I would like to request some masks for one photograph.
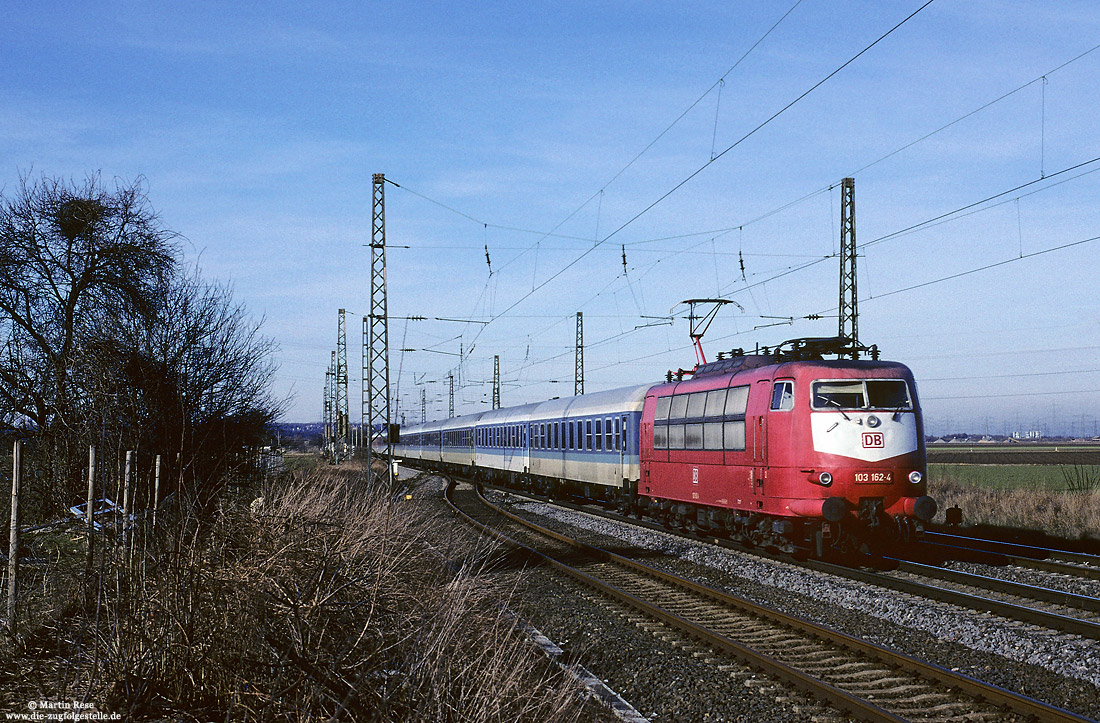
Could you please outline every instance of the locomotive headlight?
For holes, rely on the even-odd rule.
[[[909,481],[914,484],[919,484],[923,479],[923,474],[919,471],[912,471],[909,475]]]
[[[833,476],[828,472],[821,472],[818,477],[818,481],[820,485],[827,487],[831,485],[833,481]]]
[[[881,420],[877,416],[873,415],[869,415],[866,420],[867,426],[871,428],[876,428],[881,424]]]

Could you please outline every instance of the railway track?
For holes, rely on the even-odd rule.
[[[721,538],[705,537],[669,529],[659,524],[624,516],[588,505],[581,505],[498,488],[511,494],[624,523],[640,526],[691,539],[700,540],[723,547],[855,581],[939,601],[982,612],[988,612],[1013,620],[1100,641],[1100,599],[1035,585],[1030,585],[904,559],[884,558],[864,560],[868,569],[818,560],[801,560],[738,544]]]
[[[612,553],[576,542],[491,504],[479,493],[476,509],[460,509],[452,494],[453,486],[448,491],[448,503],[474,524],[515,545],[623,605],[643,613],[717,651],[736,658],[822,700],[840,711],[871,721],[1027,720],[1046,721],[1081,721],[1088,720],[1066,711],[829,629],[676,576]]]
[[[1087,554],[936,532],[925,532],[924,547],[934,555],[993,565],[1010,565],[1100,581],[1100,557]]]

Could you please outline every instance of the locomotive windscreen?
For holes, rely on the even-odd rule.
[[[908,409],[912,407],[906,384],[904,380],[845,380],[843,381],[822,381],[813,383],[813,407],[818,408],[863,409],[873,408],[880,409]]]

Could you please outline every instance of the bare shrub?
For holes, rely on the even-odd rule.
[[[929,482],[929,494],[937,500],[940,511],[936,521],[942,522],[946,508],[956,506],[961,507],[964,521],[969,524],[983,524],[1037,530],[1053,536],[1075,539],[1088,537],[1100,539],[1100,491],[1095,490],[1072,493],[1031,488],[999,489],[962,483],[949,476],[938,476]]]
[[[1068,490],[1072,492],[1088,492],[1100,488],[1100,465],[1086,465],[1075,463],[1071,465],[1063,464],[1058,467],[1066,482]]]
[[[440,521],[419,515],[371,490],[357,473],[327,472],[269,486],[258,503],[225,503],[208,526],[183,513],[171,524],[171,535],[135,542],[135,553],[112,547],[98,560],[93,600],[83,605],[73,593],[69,605],[54,608],[4,664],[19,668],[24,695],[86,699],[133,719],[429,721],[580,721],[581,705],[571,681],[549,670],[540,656],[524,643],[500,603],[509,591],[482,584],[477,557],[439,535]]]

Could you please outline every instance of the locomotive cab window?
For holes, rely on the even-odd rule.
[[[794,408],[794,390],[792,381],[779,381],[774,384],[770,409],[772,410],[779,411],[788,411]]]
[[[877,409],[905,410],[913,408],[905,380],[873,379],[871,380],[854,380],[820,381],[813,383],[812,406],[817,409],[835,408],[848,410]]]
[[[909,397],[906,383],[901,380],[866,380],[866,386],[869,406],[874,408],[897,409],[911,409],[912,405]]]

